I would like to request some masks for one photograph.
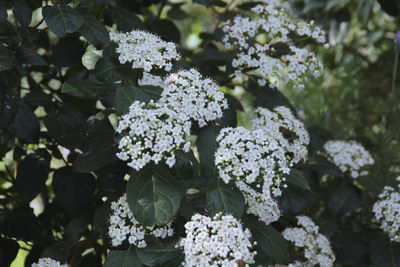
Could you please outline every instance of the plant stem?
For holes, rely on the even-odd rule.
[[[398,69],[398,63],[399,53],[397,52],[395,52],[395,60],[393,70],[392,87],[392,92],[394,96],[395,94],[395,87],[397,75]]]

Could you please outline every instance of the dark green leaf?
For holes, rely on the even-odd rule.
[[[40,149],[34,153],[29,155],[20,162],[17,169],[17,173],[15,186],[15,190],[20,193],[26,202],[30,202],[34,198],[44,189],[46,181],[48,177],[50,165],[50,160],[51,158],[45,149]]]
[[[0,266],[10,266],[13,261],[17,255],[20,246],[19,245],[17,241],[11,239],[0,237]]]
[[[66,263],[71,256],[73,251],[72,252],[72,247],[66,242],[62,241],[58,241],[45,248],[42,253],[41,256],[42,257],[50,258],[58,261],[62,263]]]
[[[139,88],[127,85],[126,85],[118,87],[118,88],[115,95],[115,106],[117,113],[122,114],[126,113],[129,111],[129,107],[134,101],[147,102],[151,99],[151,97],[145,93],[143,91],[141,88]]]
[[[396,267],[400,266],[400,243],[391,242],[387,236],[383,236],[375,239],[370,243],[370,257],[372,264],[372,266],[377,267]]]
[[[333,247],[335,252],[336,260],[341,263],[348,266],[362,266],[368,264],[369,247],[368,243],[363,241],[354,234],[350,232],[341,233],[334,236],[331,240]]]
[[[296,186],[290,186],[289,184],[288,188],[283,191],[283,193],[282,197],[280,201],[280,205],[283,211],[283,212],[287,212],[291,211],[292,212],[297,213],[302,211],[311,205],[314,201],[315,200],[313,194],[311,194],[309,190],[304,190]]]
[[[332,190],[331,194],[330,192],[329,202],[328,204],[331,211],[336,215],[344,215],[358,208],[360,204],[361,196],[358,190],[351,184],[344,183]]]
[[[72,35],[69,35],[65,37],[60,39],[56,45],[52,49],[52,54],[50,57],[50,62],[60,68],[64,67],[68,67],[74,65],[82,65],[81,61],[82,57],[85,52],[85,49],[83,44],[79,39]],[[70,51],[74,51],[74,53],[70,53]]]
[[[329,162],[322,162],[318,163],[313,163],[302,165],[300,166],[302,167],[316,171],[320,173],[329,175],[337,177],[343,177],[344,175],[342,171],[335,165]]]
[[[4,5],[0,5],[0,22],[6,22],[8,17],[7,9]]]
[[[12,10],[14,15],[16,19],[22,26],[26,27],[30,24],[32,17],[32,11],[26,3],[26,2],[22,0],[19,0],[15,2],[15,3]]]
[[[115,93],[113,84],[108,84],[87,80],[69,80],[64,83],[62,87],[62,92],[76,97],[90,99],[97,99],[106,98],[111,96]]]
[[[67,167],[64,167],[54,172],[53,179],[53,187],[56,197],[58,201],[70,215],[76,216],[86,212],[92,200],[94,191],[94,178],[91,174],[73,173],[71,168]]]
[[[198,151],[200,159],[200,163],[203,175],[210,177],[215,177],[216,175],[215,159],[216,143],[216,138],[218,134],[219,130],[215,125],[210,125],[201,129],[198,135],[197,144]]]
[[[17,57],[20,62],[24,64],[28,64],[38,66],[43,66],[47,65],[47,62],[40,56],[36,53],[29,49],[24,47],[21,48],[17,50]]]
[[[171,240],[166,242],[160,242],[153,244],[151,244],[144,248],[137,248],[136,250],[137,256],[142,263],[149,266],[153,266],[165,263],[166,262],[177,257],[181,254],[181,250],[175,247],[178,241],[176,240]]]
[[[188,14],[181,9],[182,8],[176,7],[174,7],[170,9],[167,14],[169,15],[167,16],[173,19],[180,20],[182,20],[188,18]]]
[[[180,42],[180,34],[179,30],[176,26],[171,20],[165,19],[156,19],[152,21],[151,21],[148,26],[150,31],[160,36],[164,40],[173,42],[178,43]]]
[[[12,122],[13,122],[18,110],[18,100],[15,94],[12,89],[2,84],[0,84],[2,88],[0,92],[0,128],[5,129],[7,129]]]
[[[101,24],[92,16],[87,16],[83,24],[79,29],[79,31],[91,44],[100,49],[108,46],[110,41],[109,36],[109,34],[105,27]]]
[[[89,222],[87,218],[83,217],[77,217],[79,218],[72,219],[65,228],[64,237],[66,241],[73,245],[77,243],[80,239],[86,230]]]
[[[121,251],[116,250],[112,250],[108,253],[106,261],[103,267],[141,267],[142,265],[137,257],[135,252],[135,248],[131,245],[127,250]]]
[[[90,143],[89,150],[78,156],[74,164],[74,170],[81,172],[89,172],[93,171],[98,170],[110,164],[114,163],[117,159],[115,155],[117,151],[117,146],[114,142],[114,129],[110,123],[107,119],[102,118],[94,121],[92,126],[89,130]]]
[[[128,80],[132,78],[133,74],[132,68],[130,66],[112,62],[110,59],[105,58],[101,58],[96,64],[95,69],[92,71],[91,76],[92,78],[102,82],[115,82],[123,80]]]
[[[39,135],[40,127],[38,119],[30,108],[22,100],[18,100],[18,110],[15,118],[13,123],[9,127],[9,132],[14,135],[23,140],[27,141],[31,143],[36,143]]]
[[[298,187],[302,189],[311,191],[311,189],[309,183],[307,179],[301,171],[295,169],[291,169],[291,171],[289,175],[288,174],[286,178],[287,180],[287,184],[288,182],[289,186],[293,185]]]
[[[68,6],[45,6],[42,10],[42,14],[46,23],[51,31],[59,37],[64,37],[68,33],[72,33],[78,30],[79,27],[81,27],[84,21],[83,16],[75,10]]]
[[[125,9],[123,9],[114,7],[110,9],[112,19],[117,25],[119,30],[126,32],[130,31],[134,29],[143,29],[144,25],[141,19],[133,13]]]
[[[165,171],[161,170],[154,172],[148,168],[147,168],[131,176],[127,186],[127,200],[130,208],[136,219],[143,224],[148,225],[164,225],[170,222],[178,211],[181,200],[181,194],[178,188],[177,183],[174,178]]]
[[[288,263],[289,257],[289,247],[287,242],[278,231],[276,231],[271,225],[266,225],[255,218],[249,216],[245,216],[244,220],[243,220],[251,232],[253,237],[261,248],[264,253],[276,263],[284,264]]]
[[[0,232],[3,236],[17,238],[15,239],[30,241],[36,238],[40,232],[41,228],[36,217],[31,210],[16,210],[12,211],[0,211]]]
[[[221,179],[217,178],[210,182],[209,187],[207,193],[207,209],[210,215],[210,216],[214,216],[216,213],[221,212],[228,214],[231,214],[238,218],[242,216],[245,206],[245,200],[242,194],[236,187],[232,187],[224,183]]]
[[[396,0],[378,0],[379,3],[382,9],[387,13],[392,16],[398,16],[400,12],[400,5],[398,1]]]
[[[16,65],[16,61],[15,57],[12,52],[8,48],[1,44],[0,45],[0,72],[3,71],[11,69]]]

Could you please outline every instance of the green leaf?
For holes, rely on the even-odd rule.
[[[302,189],[311,191],[311,189],[309,183],[307,179],[304,175],[303,172],[295,169],[291,169],[290,173],[286,178],[289,185],[289,186],[291,185],[296,186]]]
[[[47,65],[47,62],[40,56],[36,53],[29,49],[24,47],[23,47],[17,50],[17,57],[20,62],[26,64],[30,64],[36,66],[43,66]]]
[[[199,132],[197,141],[196,145],[197,145],[200,161],[202,172],[203,175],[209,177],[216,177],[215,156],[216,146],[217,146],[216,142],[216,138],[220,129],[214,125],[211,124],[206,127],[202,128]]]
[[[310,192],[310,191],[302,189],[296,186],[288,186],[288,188],[283,191],[283,194],[280,201],[280,205],[284,213],[289,212],[298,213],[302,211],[311,205],[315,200],[314,196]]]
[[[72,168],[68,167],[64,167],[55,171],[53,177],[53,186],[54,192],[56,196],[57,201],[61,204],[68,213],[73,216],[77,216],[81,214],[86,212],[92,200],[94,191],[95,189],[94,178],[91,174],[75,173],[72,172]]]
[[[59,37],[62,37],[66,35],[66,33],[73,33],[77,31],[82,25],[84,21],[83,16],[75,10],[68,6],[45,6],[42,10],[42,14],[45,21],[51,31]]]
[[[79,98],[93,99],[106,98],[111,96],[115,93],[114,85],[112,84],[101,83],[93,81],[87,80],[69,80],[64,83],[62,87],[62,92]]]
[[[15,3],[12,10],[14,15],[16,19],[22,26],[26,27],[31,23],[32,17],[32,11],[26,3],[26,2],[22,0],[19,0],[15,2]]]
[[[179,43],[181,38],[179,29],[176,26],[171,20],[165,19],[155,19],[150,22],[148,26],[150,31],[158,35],[163,39],[170,42]]]
[[[45,187],[45,183],[48,177],[50,165],[50,156],[45,149],[40,149],[34,153],[29,155],[20,162],[17,169],[17,173],[15,185],[15,190],[22,195],[23,199],[27,202],[29,202],[39,194]]]
[[[343,183],[331,191],[328,204],[330,209],[334,215],[344,215],[355,210],[360,206],[361,196],[360,192],[352,185],[348,183]]]
[[[117,145],[115,144],[113,139],[114,135],[114,130],[108,120],[99,120],[94,123],[92,130],[90,145],[88,150],[78,156],[74,164],[74,170],[80,172],[90,172],[98,170],[104,167],[113,163],[117,160],[116,156],[117,150]]]
[[[165,263],[166,262],[177,257],[181,254],[181,250],[175,247],[178,241],[176,240],[172,240],[165,242],[160,242],[153,244],[151,244],[144,248],[136,248],[137,256],[142,263],[149,266],[153,266]]]
[[[138,259],[135,252],[135,247],[131,246],[126,250],[122,251],[112,250],[108,253],[106,261],[104,265],[104,267],[141,267],[142,265]]]
[[[15,57],[11,51],[11,50],[4,46],[5,45],[0,44],[0,72],[3,71],[12,69],[16,64],[16,60]]]
[[[382,9],[387,13],[392,16],[398,16],[400,12],[400,4],[395,0],[378,0],[379,3]]]
[[[151,99],[151,97],[145,93],[141,90],[143,89],[132,86],[127,85],[123,85],[123,86],[118,87],[117,91],[115,95],[115,107],[118,114],[123,114],[128,112],[129,111],[129,107],[134,101],[147,102]]]
[[[337,177],[343,177],[344,175],[342,171],[335,165],[329,162],[320,162],[318,163],[313,163],[301,165],[301,167],[307,168],[323,174],[325,174]]]
[[[276,263],[283,264],[287,264],[289,259],[289,247],[287,242],[278,231],[276,231],[271,225],[266,225],[255,218],[251,216],[245,216],[243,220],[251,232],[253,237],[261,248],[264,253]]]
[[[377,267],[395,267],[400,266],[400,243],[391,242],[387,236],[383,236],[375,239],[370,243],[370,257],[372,264],[372,266]]]
[[[178,189],[178,184],[172,176],[165,171],[161,170],[154,172],[148,168],[147,168],[131,176],[127,186],[127,198],[128,204],[135,218],[141,223],[147,225],[164,225],[170,222],[178,211],[181,200],[181,193]]]
[[[38,118],[35,115],[28,105],[26,104],[20,99],[18,102],[18,110],[15,118],[13,123],[9,127],[9,132],[19,138],[32,143],[36,143],[39,135],[40,130],[40,126]]]
[[[112,21],[113,20],[117,25],[119,30],[126,32],[130,31],[134,29],[143,29],[144,27],[143,21],[137,16],[133,13],[125,9],[114,7],[110,9]]]
[[[97,21],[95,17],[91,16],[87,16],[83,24],[79,29],[79,32],[93,45],[97,48],[101,49],[106,47],[109,45],[110,41],[109,34],[105,27]]]
[[[238,218],[242,216],[245,206],[245,200],[242,194],[236,187],[232,187],[224,183],[221,179],[217,178],[218,179],[212,179],[215,181],[210,182],[209,187],[207,193],[207,209],[210,215],[213,216],[218,212],[222,212],[226,214],[231,214]]]

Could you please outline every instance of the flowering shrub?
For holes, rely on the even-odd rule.
[[[154,0],[20,0],[0,2],[0,266],[104,267],[151,266],[285,266],[289,267],[330,266],[400,266],[400,209],[398,183],[400,160],[399,114],[397,76],[400,35],[393,32],[398,21],[388,15],[397,16],[400,10],[394,0],[304,1],[270,0],[255,1],[205,0],[182,1]]]

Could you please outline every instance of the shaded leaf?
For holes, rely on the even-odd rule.
[[[87,80],[70,80],[65,82],[62,86],[62,92],[76,97],[82,98],[93,99],[106,98],[112,96],[114,93],[114,85],[112,84],[101,83],[93,81]]]
[[[231,214],[238,218],[242,216],[245,206],[245,201],[244,197],[240,191],[236,187],[232,187],[224,183],[221,179],[217,178],[210,182],[209,187],[207,193],[207,209],[210,216],[214,216],[216,213],[221,212],[228,214]]]
[[[39,135],[40,127],[38,119],[30,108],[22,100],[18,100],[18,110],[13,123],[9,127],[9,132],[14,135],[23,140],[32,143],[36,143]]]
[[[151,100],[151,97],[145,93],[144,94],[143,89],[128,85],[118,86],[115,96],[115,106],[117,113],[122,114],[126,113],[129,111],[129,107],[134,101],[147,102]]]
[[[178,211],[181,200],[181,194],[176,184],[177,184],[174,178],[165,171],[159,170],[154,172],[149,167],[131,176],[127,186],[127,200],[130,208],[135,218],[144,225],[164,225],[170,222]]]
[[[22,0],[19,0],[15,2],[15,3],[12,10],[14,15],[16,19],[22,26],[26,27],[31,23],[32,15],[32,11],[26,3],[26,2]]]
[[[142,265],[137,257],[135,251],[135,247],[131,246],[126,250],[120,251],[116,250],[112,250],[108,253],[104,267],[117,267],[115,266],[122,267],[141,267]]]
[[[215,177],[216,175],[215,159],[216,143],[216,138],[218,134],[219,130],[215,125],[210,124],[199,131],[198,137],[196,145],[197,145],[200,161],[201,168],[202,170],[202,174],[208,177]]]
[[[83,24],[79,29],[79,31],[82,35],[84,37],[93,45],[97,48],[101,49],[108,46],[110,41],[109,34],[105,27],[97,21],[95,17],[91,16],[87,16]]]
[[[295,169],[291,169],[290,174],[286,176],[287,182],[290,185],[288,186],[292,185],[296,186],[302,189],[311,191],[311,189],[309,183],[307,179],[301,171]]]
[[[372,266],[377,267],[395,267],[400,266],[400,243],[392,242],[385,236],[381,236],[371,241],[370,246],[370,259],[372,263]]]
[[[3,71],[11,69],[16,65],[16,61],[15,57],[11,51],[12,50],[10,50],[2,44],[0,44],[0,72]]]
[[[343,215],[352,211],[353,211],[359,207],[361,199],[361,196],[358,190],[351,184],[344,183],[332,190],[330,194],[329,201],[328,205],[333,214],[338,215],[338,214]]]
[[[79,27],[81,27],[84,21],[83,16],[75,10],[68,6],[45,6],[42,10],[42,14],[45,21],[51,31],[59,37],[64,37],[68,33],[72,33],[78,30]]]
[[[27,156],[20,162],[17,169],[17,173],[15,185],[15,190],[22,195],[23,199],[27,202],[29,202],[34,198],[44,189],[46,181],[48,177],[50,165],[50,161],[51,157],[45,149],[39,149],[34,153]]]

